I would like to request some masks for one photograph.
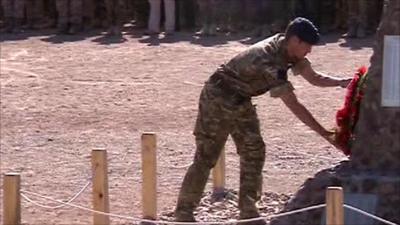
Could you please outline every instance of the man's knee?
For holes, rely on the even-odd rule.
[[[217,162],[221,151],[217,150],[213,152],[214,151],[209,150],[205,150],[200,152],[201,151],[196,152],[195,157],[195,159],[193,165],[197,166],[198,167],[202,170],[207,170],[211,169],[215,166]]]
[[[205,166],[210,169],[214,167],[220,155],[225,144],[227,138],[227,134],[225,133],[218,134],[218,132],[212,135],[206,134],[206,132],[195,128],[194,134],[196,137],[196,145],[195,162],[197,162],[203,166]],[[207,133],[212,133],[212,131],[208,131]]]
[[[243,147],[243,149],[239,149],[238,153],[243,157],[247,159],[259,159],[264,160],[265,156],[265,153],[266,149],[265,144],[261,137],[255,137],[251,138],[251,136],[248,141],[246,141]]]

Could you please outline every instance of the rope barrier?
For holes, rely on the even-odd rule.
[[[291,211],[278,214],[270,216],[270,218],[276,218],[284,216],[286,216],[297,213],[307,211],[316,209],[326,207],[326,204],[318,204],[320,205],[311,206],[304,208]]]
[[[146,222],[156,224],[167,224],[167,225],[171,224],[182,225],[186,224],[197,225],[205,224],[210,225],[214,224],[217,225],[225,225],[234,223],[245,222],[251,222],[261,220],[265,220],[271,218],[275,218],[285,216],[315,209],[322,208],[326,206],[326,204],[322,204],[308,207],[292,211],[274,215],[267,217],[259,217],[248,219],[229,221],[220,222],[216,221],[203,222],[180,222],[168,221],[152,220],[144,219],[133,217],[98,211],[82,206],[78,205],[68,202],[64,202],[32,192],[21,191],[21,192],[33,195],[52,201],[56,202],[83,210],[90,212],[99,214],[118,218],[122,219],[131,220],[137,222]],[[30,198],[23,194],[22,194],[20,195],[24,197],[24,199]]]
[[[370,217],[384,223],[391,225],[399,225],[397,224],[392,222],[379,217],[371,214],[369,213],[354,207],[346,204],[344,204],[344,207],[357,212],[365,216]]]
[[[98,214],[111,216],[123,219],[125,219],[137,221],[141,221],[141,219],[136,218],[132,217],[119,215],[110,213],[107,213],[99,211],[93,210],[89,208],[81,206],[71,203],[64,202],[48,197],[35,193],[31,192],[30,194],[34,195],[41,198],[56,202],[63,204],[80,209],[90,212],[96,213]],[[152,220],[144,220],[142,221],[147,221],[152,222]],[[20,191],[22,192],[21,195],[22,197],[22,193],[27,193],[24,191]]]
[[[265,217],[260,217],[240,220],[219,222],[218,221],[200,222],[177,222],[169,221],[151,220],[121,215],[93,210],[89,208],[70,203],[86,189],[89,184],[89,181],[82,190],[72,198],[69,201],[65,202],[48,197],[32,192],[22,190],[21,196],[27,201],[36,205],[40,207],[53,209],[60,208],[66,205],[94,213],[105,215],[122,219],[131,220],[137,222],[147,222],[155,224],[170,224],[183,225],[185,224],[198,225],[202,224],[209,225],[213,224],[218,225],[225,225],[234,223],[245,222],[253,222],[255,221],[281,217],[290,215],[311,210],[322,208],[326,206],[326,204],[321,204],[307,207],[291,211]],[[377,220],[384,223],[391,225],[399,225],[387,220],[371,214],[362,210],[346,204],[344,204],[344,207],[357,212],[363,215]],[[46,206],[31,200],[31,199],[23,193],[29,194],[45,199],[56,202],[61,203],[61,205],[54,207]]]
[[[71,198],[67,201],[66,202],[62,201],[63,203],[59,205],[55,206],[51,206],[45,205],[31,199],[27,196],[23,194],[22,193],[33,194],[31,195],[36,195],[38,194],[29,191],[25,191],[21,190],[21,198],[22,197],[29,202],[40,207],[50,209],[56,209],[64,207],[69,203],[73,202],[76,199],[83,193],[92,182],[93,181],[88,181],[87,184],[83,185],[85,186]]]
[[[27,196],[23,194],[21,194],[21,198],[22,197],[27,201],[37,206],[48,209],[56,209],[64,207],[68,204],[66,203],[70,203],[77,199],[89,186],[92,182],[92,180],[95,174],[94,172],[91,172],[91,177],[89,177],[87,183],[74,195],[68,200],[66,201],[60,201],[63,202],[59,205],[55,206],[48,206],[33,200]],[[21,193],[25,193],[35,195],[40,197],[42,196],[38,194],[33,192],[21,190]],[[97,167],[98,166],[94,167],[97,168]]]

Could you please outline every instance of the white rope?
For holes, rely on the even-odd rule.
[[[92,182],[92,180],[95,174],[96,168],[97,170],[97,164],[92,172],[91,177],[87,178],[88,182],[82,187],[80,191],[79,191],[67,201],[61,201],[62,204],[55,206],[48,206],[33,200],[27,196],[23,194],[21,194],[22,197],[29,202],[35,205],[43,208],[52,209],[56,209],[61,208],[67,206],[67,203],[71,203],[72,202],[80,196],[88,187]],[[36,193],[28,191],[21,190],[22,193],[25,193],[35,195],[39,197],[41,197],[43,196]]]
[[[72,198],[69,201],[65,202],[48,197],[33,192],[25,191],[21,190],[21,196],[26,200],[36,205],[44,208],[55,209],[60,208],[66,205],[94,213],[124,219],[130,220],[138,222],[147,222],[157,224],[174,224],[179,225],[190,224],[194,225],[205,224],[214,224],[223,225],[242,222],[251,222],[261,220],[265,220],[271,218],[276,218],[290,215],[298,213],[316,209],[325,207],[326,204],[315,205],[304,208],[282,213],[265,217],[260,217],[240,220],[219,222],[218,221],[200,222],[176,222],[155,220],[151,220],[143,219],[121,215],[93,210],[89,208],[70,203],[85,190],[90,183],[89,181],[85,186],[85,187]],[[361,214],[372,218],[384,223],[391,225],[399,225],[392,222],[371,214],[351,206],[344,203],[344,207],[357,212]],[[61,203],[61,205],[53,207],[43,205],[32,200],[27,196],[23,193],[31,194],[32,195],[56,202]]]
[[[311,206],[300,209],[295,210],[291,211],[278,214],[270,216],[270,218],[275,218],[279,217],[286,216],[297,213],[307,211],[316,209],[325,207],[327,205],[325,204],[318,204],[320,205]]]
[[[127,216],[123,216],[115,214],[102,212],[100,211],[93,210],[88,208],[71,203],[64,202],[48,197],[36,193],[32,193],[32,191],[30,194],[52,201],[60,203],[73,207],[87,211],[103,215],[113,216],[114,217],[131,220],[137,221],[141,221],[141,219],[136,218]],[[152,220],[148,220],[149,222],[153,222]],[[26,191],[22,191],[20,192],[24,192]],[[142,220],[145,221],[147,220]]]
[[[127,216],[110,213],[101,212],[101,211],[92,210],[92,209],[67,202],[64,202],[32,192],[28,193],[48,200],[49,200],[73,207],[90,212],[113,217],[130,220],[138,222],[147,222],[155,224],[171,224],[182,225],[186,224],[197,225],[201,225],[205,224],[209,225],[213,224],[217,225],[223,225],[241,222],[249,222],[261,220],[265,220],[269,218],[273,218],[278,217],[285,216],[314,209],[321,208],[326,206],[326,204],[322,204],[308,207],[305,208],[279,214],[267,217],[260,217],[248,219],[238,220],[232,221],[216,222],[218,221],[212,222],[214,221],[206,222],[181,222],[167,221],[153,220],[143,219]],[[20,192],[27,193],[26,191],[22,191]],[[23,194],[20,195],[24,196]]]
[[[37,194],[29,191],[25,191],[21,190],[21,196],[27,200],[29,202],[40,207],[50,209],[56,209],[64,207],[69,203],[73,202],[76,199],[84,192],[91,183],[91,181],[89,181],[84,187],[71,198],[67,201],[66,202],[62,201],[61,200],[62,204],[55,206],[50,206],[42,204],[31,199],[27,196],[22,193],[25,193],[35,195],[39,197],[42,197]]]
[[[379,217],[371,214],[359,209],[346,204],[344,204],[344,207],[357,212],[368,217],[370,217],[384,223],[391,225],[399,225],[395,223],[394,223]]]

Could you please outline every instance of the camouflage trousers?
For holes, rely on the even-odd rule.
[[[58,23],[61,24],[68,24],[68,23],[80,25],[82,24],[83,16],[83,1],[81,0],[56,0],[56,4],[58,15]]]
[[[197,2],[199,9],[200,17],[202,25],[204,25],[208,26],[212,24],[216,24],[217,22],[217,9],[218,3],[222,0],[197,0]]]
[[[3,0],[1,1],[4,13],[4,18],[11,18],[18,19],[22,19],[24,18],[25,0]]]
[[[105,3],[106,3],[107,15],[108,24],[111,25],[122,26],[125,18],[125,10],[127,6],[125,5],[125,1],[123,0],[106,0]]]
[[[347,2],[348,4],[348,21],[349,25],[355,24],[359,24],[361,26],[365,28],[367,25],[367,11],[368,1],[366,0],[351,0]]]
[[[237,152],[240,157],[240,181],[239,204],[241,218],[250,218],[259,216],[255,203],[261,197],[262,171],[265,159],[265,145],[261,136],[259,122],[255,108],[249,99],[237,104],[228,97],[224,97],[223,91],[212,84],[207,82],[201,93],[199,104],[199,110],[194,132],[196,139],[196,150],[193,163],[189,168],[184,178],[179,195],[175,214],[177,221],[186,221],[193,216],[193,212],[199,202],[203,192],[211,170],[215,165],[228,136],[231,135],[237,148]]]

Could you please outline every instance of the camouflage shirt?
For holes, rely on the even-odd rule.
[[[230,83],[245,96],[255,96],[263,94],[269,91],[272,97],[278,97],[284,93],[295,90],[294,88],[288,80],[287,73],[288,69],[291,69],[294,75],[298,75],[305,67],[310,66],[310,62],[305,57],[304,59],[294,63],[288,61],[286,42],[284,34],[278,34],[254,44],[245,51],[237,55],[221,68],[225,77],[229,77]]]

